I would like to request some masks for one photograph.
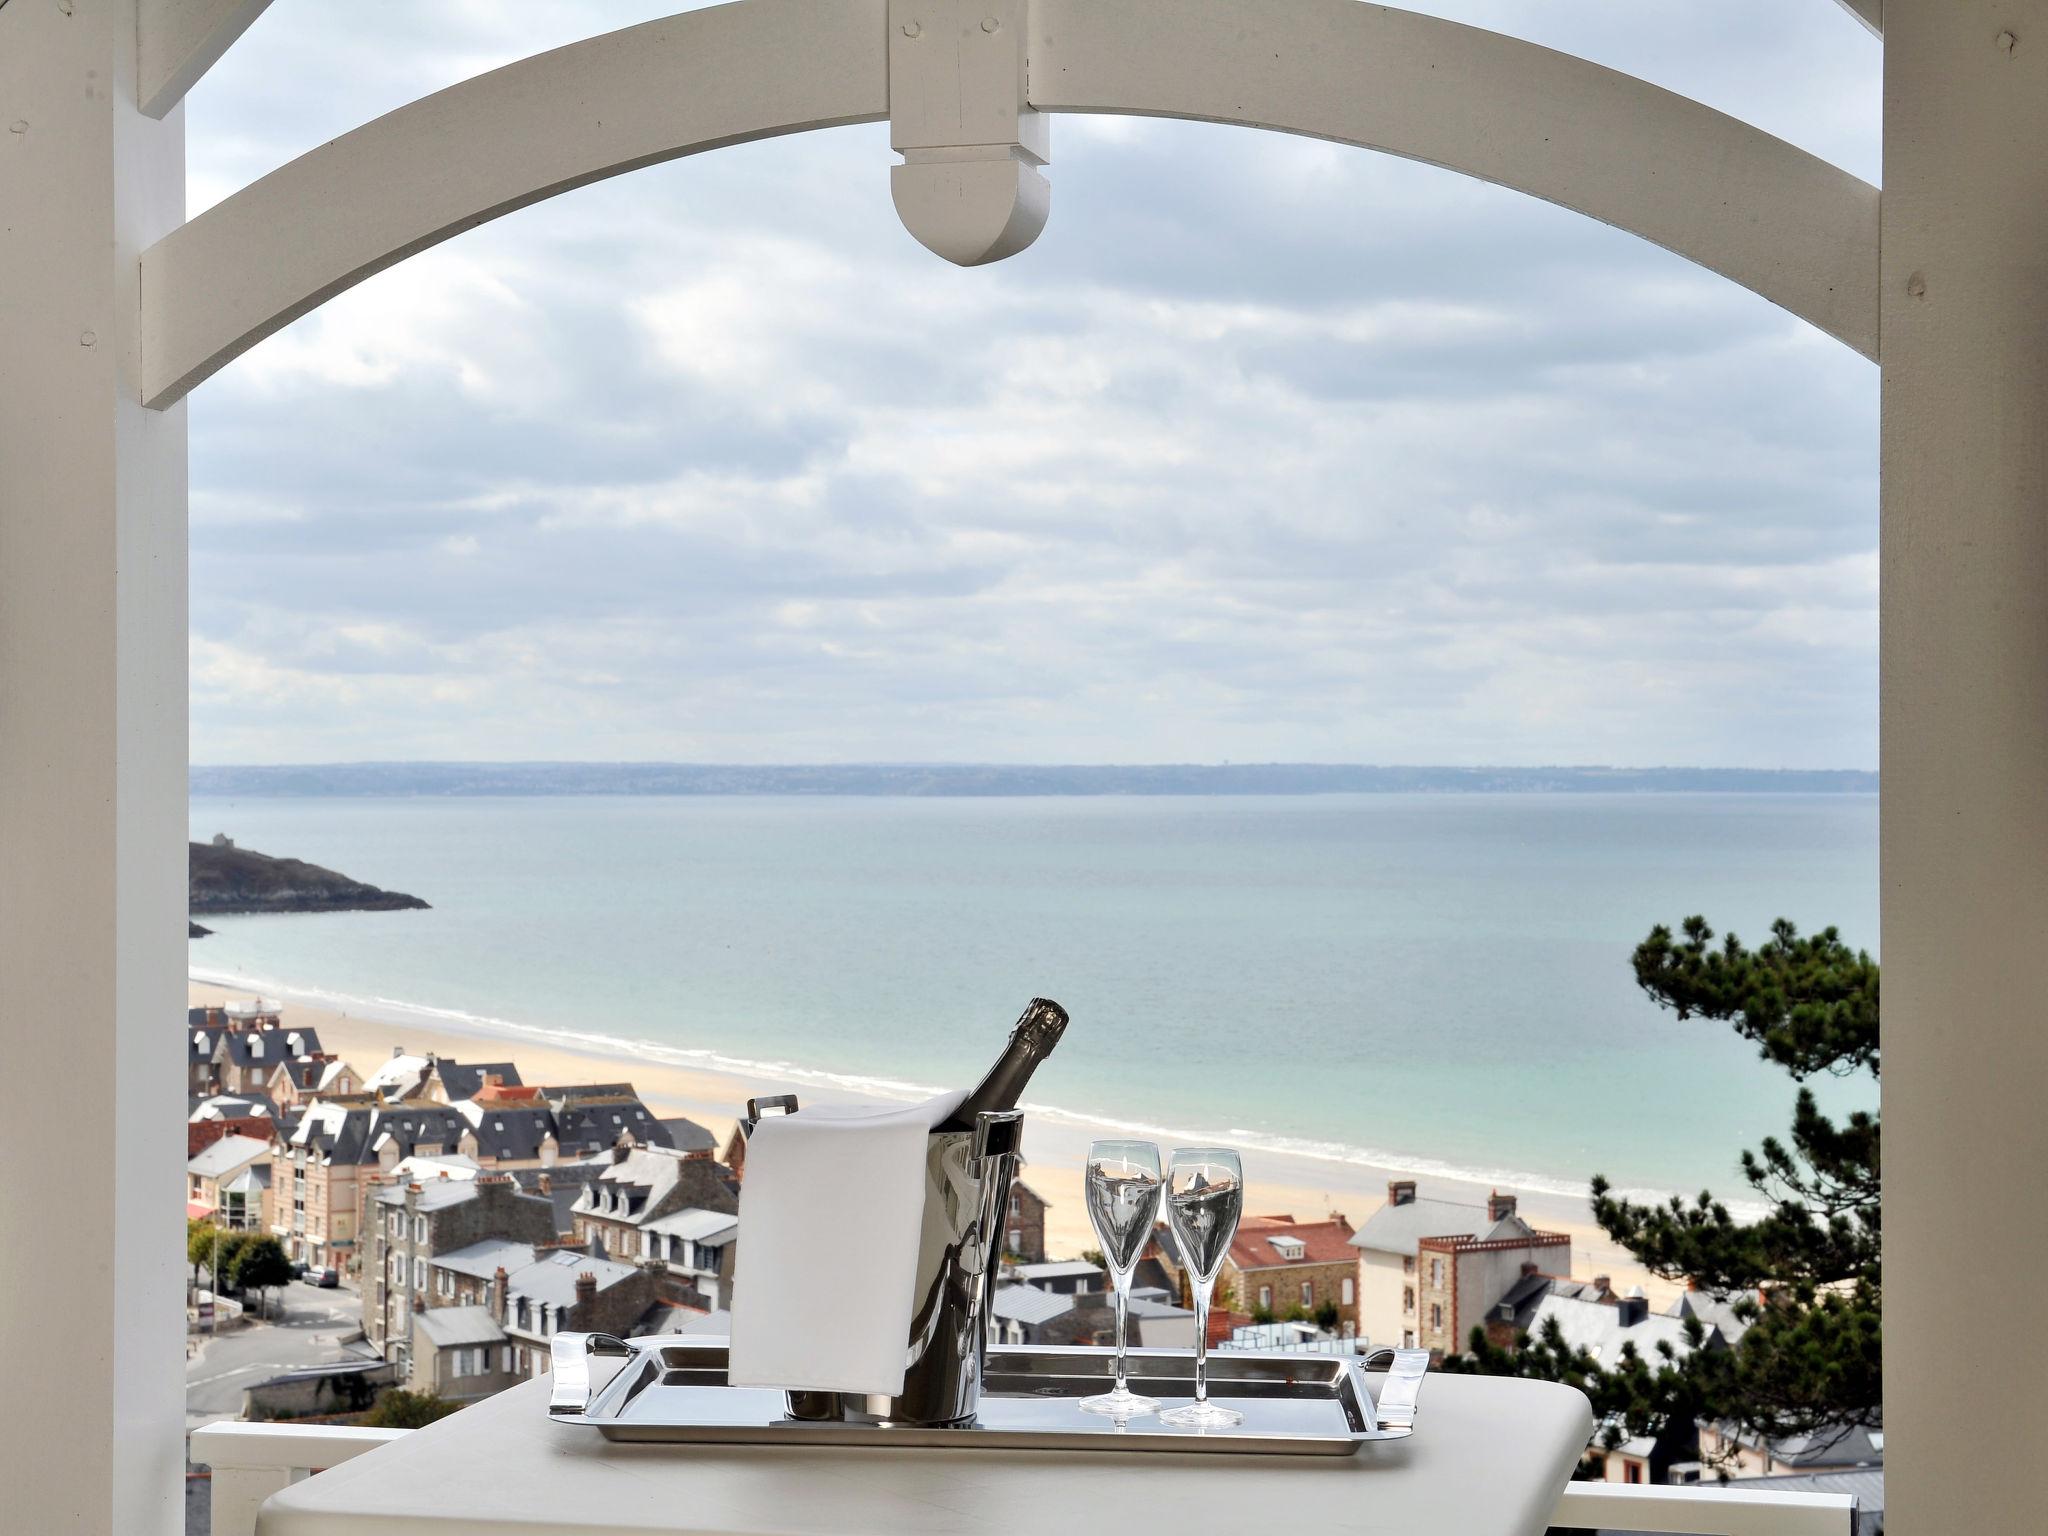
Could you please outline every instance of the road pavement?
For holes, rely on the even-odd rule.
[[[341,1343],[360,1330],[360,1304],[355,1292],[343,1289],[322,1289],[295,1281],[275,1293],[274,1320],[256,1321],[211,1337],[198,1335],[198,1348],[187,1363],[187,1429],[241,1412],[243,1390],[283,1371],[354,1358]]]

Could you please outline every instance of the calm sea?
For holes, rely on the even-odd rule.
[[[1878,898],[1874,795],[1455,795],[1228,798],[907,799],[782,797],[452,799],[194,798],[191,828],[426,898],[430,912],[226,918],[191,949],[194,975],[390,1017],[591,1040],[697,1066],[774,1064],[835,1080],[909,1086],[968,1081],[994,1052],[1024,1000],[1043,993],[1069,1006],[1075,1022],[1029,1098],[1092,1116],[1575,1193],[1596,1170],[1628,1188],[1737,1192],[1737,1151],[1786,1126],[1795,1086],[1720,1024],[1676,1022],[1640,996],[1627,962],[1649,926],[1697,912],[1755,942],[1779,914],[1876,949]],[[1866,1085],[1826,1082],[1821,1096],[1835,1107],[1874,1100]]]

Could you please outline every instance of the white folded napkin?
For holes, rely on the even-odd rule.
[[[956,1111],[966,1094],[955,1091],[916,1105],[803,1106],[796,1114],[764,1117],[748,1140],[731,1311],[729,1381],[733,1385],[896,1395],[903,1391],[925,1199],[927,1133]]]

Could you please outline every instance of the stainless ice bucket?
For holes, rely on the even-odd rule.
[[[928,1137],[922,1229],[916,1271],[916,1303],[908,1339],[904,1388],[897,1396],[794,1390],[788,1393],[790,1417],[807,1420],[934,1426],[971,1423],[979,1403],[993,1293],[1000,1267],[1002,1233],[1021,1146],[1021,1110],[980,1113],[972,1130],[934,1131]],[[741,1128],[749,1136],[767,1112],[797,1113],[794,1094],[749,1100]]]

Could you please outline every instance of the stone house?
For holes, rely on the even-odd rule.
[[[661,1300],[662,1274],[655,1266],[638,1267],[562,1249],[538,1255],[532,1264],[494,1276],[489,1288],[491,1310],[512,1348],[512,1374],[527,1377],[545,1374],[551,1367],[551,1336],[563,1330],[630,1335]]]
[[[457,1154],[463,1122],[455,1112],[443,1106],[385,1103],[365,1094],[315,1099],[291,1128],[280,1128],[274,1141],[270,1228],[284,1243],[290,1256],[314,1266],[347,1270],[358,1266],[358,1239],[373,1181],[410,1156]]]
[[[1003,1254],[1015,1263],[1042,1264],[1046,1260],[1045,1229],[1048,1202],[1020,1180],[1013,1183],[1006,1217]]]
[[[1533,1265],[1533,1271],[1562,1274],[1570,1270],[1570,1235],[1537,1231],[1517,1214],[1516,1196],[1493,1193],[1485,1205],[1419,1197],[1415,1180],[1390,1181],[1387,1201],[1350,1240],[1357,1253],[1360,1333],[1379,1344],[1429,1348],[1440,1354],[1462,1350],[1470,1332]]]
[[[746,1136],[736,1123],[734,1128],[729,1134],[720,1160],[730,1169],[735,1183],[743,1183],[746,1146]]]
[[[317,1268],[347,1269],[354,1259],[364,1187],[378,1165],[369,1141],[377,1110],[359,1100],[347,1102],[318,1100],[308,1106],[296,1125],[278,1128],[273,1139],[270,1229],[284,1243],[288,1256]]]
[[[223,1093],[266,1094],[268,1078],[278,1063],[292,1057],[321,1051],[317,1032],[309,1028],[285,1028],[276,1008],[258,1002],[191,1007],[188,1011],[188,1095],[203,1097]]]
[[[548,1088],[542,1093],[555,1119],[555,1132],[564,1160],[590,1157],[611,1150],[625,1134],[642,1146],[669,1146],[670,1134],[644,1105],[630,1082]]]
[[[486,1397],[515,1384],[521,1378],[512,1371],[513,1348],[505,1333],[486,1307],[470,1305],[433,1308],[410,1312],[410,1341],[401,1354],[406,1369],[400,1384],[413,1391],[430,1393],[450,1401],[467,1402]]]
[[[1311,1318],[1334,1308],[1339,1333],[1348,1338],[1358,1333],[1357,1262],[1352,1246],[1353,1227],[1341,1213],[1332,1213],[1321,1222],[1298,1222],[1290,1215],[1254,1217],[1241,1221],[1218,1277],[1219,1294],[1234,1297],[1233,1310],[1284,1318],[1299,1313]]]
[[[432,1260],[488,1239],[543,1245],[556,1241],[553,1205],[544,1197],[524,1192],[505,1174],[484,1173],[469,1179],[446,1177],[405,1181],[380,1179],[370,1185],[362,1234],[361,1302],[363,1331],[369,1344],[395,1359],[409,1335],[411,1310],[463,1304],[448,1275],[433,1272]]]
[[[317,1052],[287,1058],[276,1063],[263,1081],[263,1090],[284,1116],[291,1117],[315,1098],[351,1095],[361,1091],[361,1077],[348,1064],[329,1053]]]
[[[554,1118],[538,1089],[499,1081],[496,1073],[488,1074],[475,1094],[448,1107],[465,1122],[457,1145],[461,1154],[484,1168],[551,1168],[561,1159]]]
[[[1299,1310],[1311,1318],[1327,1307],[1335,1310],[1338,1332],[1351,1337],[1358,1329],[1357,1284],[1358,1266],[1352,1246],[1353,1228],[1341,1213],[1332,1213],[1319,1222],[1301,1222],[1287,1214],[1244,1217],[1215,1280],[1213,1321],[1227,1313],[1244,1322],[1259,1308],[1275,1317],[1286,1317]],[[1162,1225],[1144,1257],[1155,1261],[1172,1291],[1186,1300],[1190,1293],[1178,1250]]]
[[[653,1224],[684,1210],[700,1210],[733,1218],[739,1211],[739,1192],[723,1165],[666,1147],[637,1147],[628,1138],[612,1147],[612,1161],[586,1187],[571,1209],[577,1242],[621,1260],[668,1260],[675,1234]]]

